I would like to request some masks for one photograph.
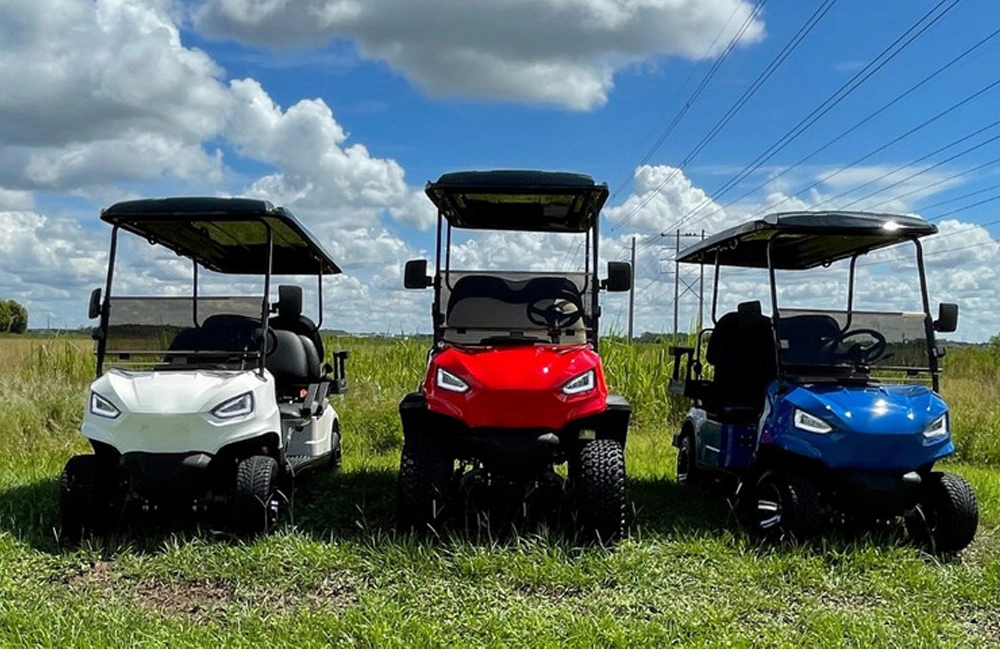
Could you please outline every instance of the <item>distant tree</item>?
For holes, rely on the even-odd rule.
[[[28,322],[28,313],[25,307],[13,300],[0,300],[0,332],[17,333],[23,333],[26,331]]]
[[[1000,358],[1000,334],[992,336],[988,345],[990,351],[993,356]]]
[[[12,300],[8,302],[11,313],[11,322],[9,327],[9,331],[20,335],[26,331],[28,323],[28,314],[27,309],[22,305]]]
[[[12,315],[9,302],[5,300],[0,300],[0,332],[4,333],[9,332],[12,319]]]

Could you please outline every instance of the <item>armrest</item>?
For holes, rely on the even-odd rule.
[[[668,351],[674,357],[674,362],[672,380],[680,380],[680,369],[682,360],[686,357],[685,370],[685,375],[684,379],[690,379],[691,362],[693,358],[694,351],[694,347],[678,346],[671,346]]]
[[[321,382],[309,385],[301,408],[301,414],[303,418],[307,418],[317,415],[321,415],[325,407],[325,402],[331,386],[330,382],[326,381]]]
[[[348,384],[346,376],[346,359],[350,356],[347,350],[341,350],[332,353],[331,357],[334,364],[327,364],[327,373],[332,375],[330,386],[330,394],[345,394],[348,389]]]

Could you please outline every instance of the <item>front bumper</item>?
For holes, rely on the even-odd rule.
[[[419,438],[431,440],[456,458],[480,460],[490,471],[516,475],[533,475],[552,462],[560,462],[573,450],[590,439],[609,438],[625,444],[631,407],[623,397],[610,395],[604,411],[572,421],[559,429],[527,428],[469,427],[456,418],[430,411],[422,393],[411,393],[404,398],[399,407],[405,439]]]
[[[209,468],[214,456],[200,452],[165,453],[127,452],[120,457],[120,465],[127,475],[132,490],[140,494],[166,496],[175,496],[179,495],[195,497],[203,494],[210,487]]]
[[[842,510],[872,516],[892,516],[897,515],[915,506],[918,499],[923,478],[917,471],[840,469],[831,472],[831,481],[837,504]]]

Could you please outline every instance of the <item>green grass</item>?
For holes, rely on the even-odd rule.
[[[351,394],[337,402],[345,433],[345,467],[340,474],[318,474],[299,483],[292,522],[274,536],[249,542],[192,524],[171,528],[150,523],[74,549],[60,546],[55,535],[59,471],[69,455],[88,449],[77,429],[92,368],[87,341],[24,342],[4,339],[0,348],[6,354],[0,397],[0,646],[673,646],[997,646],[1000,642],[1000,387],[995,360],[976,350],[952,352],[944,392],[952,404],[959,454],[950,468],[972,480],[981,501],[981,528],[977,542],[958,558],[936,559],[907,544],[900,530],[886,530],[856,538],[831,538],[809,546],[766,547],[755,544],[738,529],[721,496],[680,490],[672,480],[674,455],[668,438],[685,405],[664,395],[670,365],[663,348],[609,343],[602,348],[612,388],[630,398],[637,412],[627,451],[632,509],[631,537],[612,550],[578,547],[573,540],[543,528],[494,538],[486,534],[419,540],[393,533],[394,481],[401,437],[396,406],[400,397],[415,387],[427,362],[424,342],[338,340],[350,350]]]

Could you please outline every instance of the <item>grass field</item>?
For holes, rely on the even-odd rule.
[[[685,405],[664,395],[669,366],[665,348],[608,343],[602,348],[612,389],[625,394],[636,408],[627,451],[631,505],[630,538],[612,550],[578,547],[572,540],[543,529],[495,538],[483,534],[421,541],[393,533],[394,483],[401,440],[396,404],[416,384],[425,365],[426,346],[421,342],[349,340],[336,342],[350,349],[351,394],[336,402],[346,436],[343,472],[311,476],[299,483],[292,521],[274,536],[248,542],[194,524],[168,529],[151,523],[79,548],[62,548],[56,537],[58,475],[67,458],[89,448],[76,430],[93,370],[89,341],[0,339],[0,645],[9,646],[673,646],[998,646],[1000,639],[1000,361],[984,350],[966,349],[951,352],[943,392],[951,404],[959,453],[948,468],[968,477],[980,498],[981,524],[978,540],[958,558],[937,559],[908,544],[901,530],[886,530],[856,538],[828,539],[809,546],[760,547],[740,531],[720,496],[680,490],[674,483],[670,434]]]

